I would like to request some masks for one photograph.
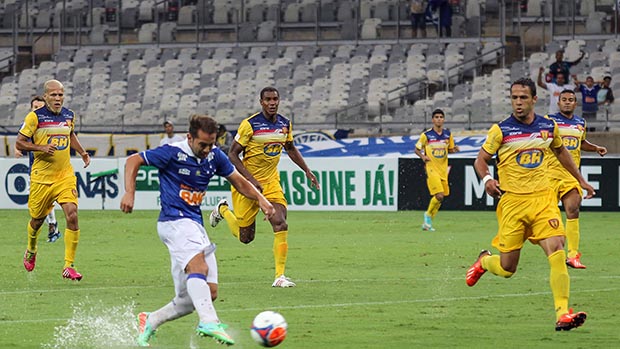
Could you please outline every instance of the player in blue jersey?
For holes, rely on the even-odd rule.
[[[52,209],[46,218],[48,225],[48,242],[55,242],[60,236],[60,232],[58,229],[57,222],[54,209]],[[44,106],[45,106],[45,100],[40,96],[34,96],[31,100],[30,105],[31,107],[31,111],[34,111]],[[14,155],[16,158],[20,158],[24,156],[23,152],[17,148],[17,146],[15,143],[14,150]],[[29,166],[31,167],[34,160],[34,154],[31,152],[29,152]]]
[[[140,346],[146,346],[158,327],[164,323],[191,313],[196,310],[199,316],[199,323],[196,330],[199,335],[211,337],[221,343],[231,345],[235,342],[225,331],[227,326],[221,323],[216,313],[213,303],[217,296],[218,288],[217,264],[214,252],[216,248],[210,241],[205,231],[200,207],[210,180],[215,175],[224,177],[242,194],[258,202],[267,219],[271,219],[275,212],[273,205],[267,201],[263,195],[235,169],[227,157],[219,148],[215,147],[218,126],[214,119],[205,115],[192,115],[186,140],[165,145],[130,156],[127,160],[125,168],[125,193],[121,200],[121,210],[126,213],[132,213],[134,205],[137,172],[141,165],[156,166],[159,170],[160,194],[162,206],[157,225],[159,237],[169,250],[172,266],[171,271],[175,289],[175,297],[170,303],[151,313],[142,312],[138,315],[139,327],[139,336],[137,340]]]
[[[433,127],[423,132],[415,146],[415,153],[424,161],[427,178],[427,184],[431,198],[427,211],[424,214],[423,230],[436,231],[432,226],[432,221],[439,209],[445,197],[450,195],[450,190],[448,180],[448,153],[454,153],[459,151],[458,146],[455,146],[454,140],[450,130],[443,128],[445,117],[444,112],[440,109],[435,109],[432,114]]]

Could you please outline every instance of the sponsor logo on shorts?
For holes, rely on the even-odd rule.
[[[554,229],[557,229],[559,226],[559,220],[555,218],[548,220],[550,226]]]

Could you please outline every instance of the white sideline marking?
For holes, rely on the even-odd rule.
[[[284,306],[276,306],[271,309],[305,309],[320,308],[343,307],[369,306],[380,305],[392,305],[418,303],[451,302],[457,301],[489,299],[499,298],[524,297],[536,295],[550,295],[551,291],[543,291],[539,292],[499,294],[478,296],[433,298],[389,301],[375,302],[364,302],[342,303],[323,304]],[[17,323],[31,323],[54,322],[67,321],[69,318],[49,318],[47,319],[4,320],[0,320],[0,324]],[[604,289],[580,290],[571,290],[571,293],[613,292],[620,290],[620,288],[606,288]],[[218,310],[218,313],[227,313],[252,311],[252,312],[264,310],[264,308],[245,308],[243,309],[236,309]],[[135,287],[123,287],[125,288],[133,288]],[[100,288],[103,289],[110,289],[108,288]]]
[[[161,288],[168,288],[173,287],[172,283],[158,286],[149,285],[123,286],[95,287],[75,287],[55,289],[35,290],[30,289],[10,291],[0,291],[0,296],[7,295],[15,295],[35,293],[66,292],[65,291],[77,292],[82,291],[97,291],[102,290],[125,289]],[[318,280],[303,280],[297,279],[296,281],[300,283],[327,283],[350,282],[373,282],[378,281],[375,279],[336,279],[328,280],[324,279]],[[454,277],[452,278],[416,278],[416,281],[463,281],[464,277]],[[234,287],[237,285],[244,285],[249,284],[254,285],[258,283],[257,281],[236,281],[234,282],[227,282],[219,283],[220,286]],[[382,282],[400,282],[408,280],[403,278],[399,278],[397,279],[381,279]],[[606,279],[620,279],[620,275],[608,275],[604,276],[600,276],[597,278]],[[571,275],[571,280],[578,280],[585,277],[582,277]],[[531,278],[520,276],[520,278],[525,280],[530,279],[540,280],[537,278]]]

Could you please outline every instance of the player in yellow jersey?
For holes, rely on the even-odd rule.
[[[581,188],[575,179],[554,157],[550,157],[549,172],[551,179],[551,186],[554,190],[558,200],[561,200],[566,216],[567,257],[566,264],[572,268],[583,269],[587,267],[581,263],[579,248],[580,237],[579,220],[579,211],[582,193]],[[571,155],[575,163],[579,168],[581,157],[581,151],[596,152],[602,157],[608,152],[606,148],[589,142],[586,138],[586,123],[584,119],[574,114],[577,103],[575,92],[571,90],[563,90],[560,94],[558,104],[560,113],[548,115],[548,117],[556,122],[564,145]]]
[[[440,109],[435,109],[432,114],[433,127],[421,134],[419,139],[415,146],[415,153],[424,161],[427,178],[427,184],[431,198],[427,211],[424,214],[424,222],[422,226],[422,230],[435,231],[432,225],[432,220],[438,211],[445,197],[450,194],[450,190],[448,180],[448,153],[458,152],[459,148],[455,145],[453,137],[450,130],[443,128],[445,117],[445,113]]]
[[[55,209],[52,209],[46,218],[48,225],[48,242],[54,242],[60,238],[60,233],[58,227],[57,221],[55,215]],[[30,104],[31,108],[31,112],[45,106],[45,100],[40,96],[34,96],[31,100]],[[24,154],[18,149],[15,143],[14,150],[14,154],[16,158],[21,158]],[[29,153],[30,165],[32,164],[33,160],[32,153]]]
[[[78,224],[76,178],[70,160],[70,147],[80,154],[86,167],[90,162],[89,154],[83,148],[74,132],[75,113],[63,106],[64,100],[64,86],[58,80],[47,80],[44,85],[44,92],[45,106],[29,113],[26,117],[17,137],[16,146],[21,151],[31,151],[34,155],[30,176],[30,191],[28,203],[31,219],[27,226],[28,242],[23,261],[24,266],[29,273],[35,268],[37,249],[37,242],[40,231],[45,218],[53,207],[54,202],[60,204],[64,212],[67,225],[65,231],[65,261],[62,273],[63,278],[80,281],[83,276],[75,270],[74,261],[80,233]]]
[[[287,152],[289,158],[303,170],[311,186],[319,189],[319,184],[316,177],[307,166],[301,154],[293,144],[291,121],[278,113],[280,98],[279,91],[271,86],[261,89],[260,96],[261,111],[242,121],[228,155],[231,161],[238,171],[258,189],[274,207],[277,212],[269,220],[272,226],[274,234],[273,252],[275,263],[275,278],[272,287],[293,287],[297,285],[284,275],[288,249],[287,237],[288,233],[287,216],[287,205],[281,185],[277,166],[283,149]],[[253,241],[255,236],[255,220],[259,210],[258,202],[242,195],[235,189],[231,187],[234,213],[229,209],[227,201],[222,199],[210,215],[210,223],[214,227],[224,218],[232,234],[243,243],[247,244]],[[239,159],[242,154],[244,159]]]
[[[516,80],[511,87],[511,97],[513,113],[507,118],[491,127],[474,164],[477,173],[483,180],[487,194],[499,199],[497,206],[498,232],[492,244],[500,251],[500,255],[493,255],[487,250],[483,250],[476,261],[466,272],[466,284],[473,287],[486,271],[499,276],[509,278],[516,272],[522,247],[527,240],[540,246],[547,257],[550,268],[550,282],[556,314],[555,330],[568,330],[582,325],[586,319],[586,313],[580,312],[574,313],[568,306],[570,280],[565,262],[566,256],[564,249],[565,234],[555,194],[550,188],[548,173],[549,148],[559,161],[587,192],[587,198],[594,196],[594,190],[584,179],[563,144],[555,122],[534,113],[534,105],[536,101],[536,85],[530,78]],[[497,169],[499,180],[495,180],[490,174],[488,164],[497,153]]]

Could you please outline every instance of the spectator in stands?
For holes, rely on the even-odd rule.
[[[564,54],[564,50],[558,50],[556,53],[556,62],[552,63],[549,68],[551,77],[553,82],[557,84],[557,78],[558,74],[563,74],[566,82],[570,76],[570,68],[575,65],[579,64],[585,55],[585,51],[581,50],[581,56],[577,60],[572,62],[568,62],[563,60]]]
[[[592,76],[587,76],[585,83],[579,82],[576,75],[573,75],[574,80],[576,85],[575,90],[577,92],[581,92],[582,96],[582,117],[587,120],[595,119],[598,109],[597,95],[601,89],[601,85],[595,84],[594,80]]]
[[[180,135],[175,135],[174,132],[174,126],[172,122],[167,120],[163,122],[163,125],[166,136],[163,137],[160,142],[160,146],[173,143],[184,140],[184,139],[185,138]]]
[[[223,124],[219,124],[219,125],[216,142],[218,147],[226,154],[228,154],[228,152],[231,146],[233,141],[233,137],[230,132],[228,132],[226,128]]]
[[[608,105],[614,102],[614,97],[613,92],[610,86],[611,80],[611,76],[605,76],[601,84],[601,88],[597,96],[597,101],[599,105]]]
[[[451,37],[452,13],[453,15],[452,8],[448,0],[430,0],[429,4],[432,11],[439,11],[439,21],[438,36],[443,37]]]
[[[549,92],[549,104],[548,113],[549,115],[558,113],[559,111],[558,103],[560,92],[566,89],[572,90],[575,89],[574,84],[566,83],[564,74],[560,73],[557,74],[557,83],[549,82],[545,83],[542,78],[542,75],[545,69],[544,67],[540,67],[538,76],[537,81],[538,86],[545,89]]]
[[[426,23],[425,14],[427,5],[428,5],[426,0],[411,0],[410,7],[410,16],[412,28],[412,36],[415,40],[417,37],[418,28],[420,30],[420,34],[422,38],[426,38]]]

